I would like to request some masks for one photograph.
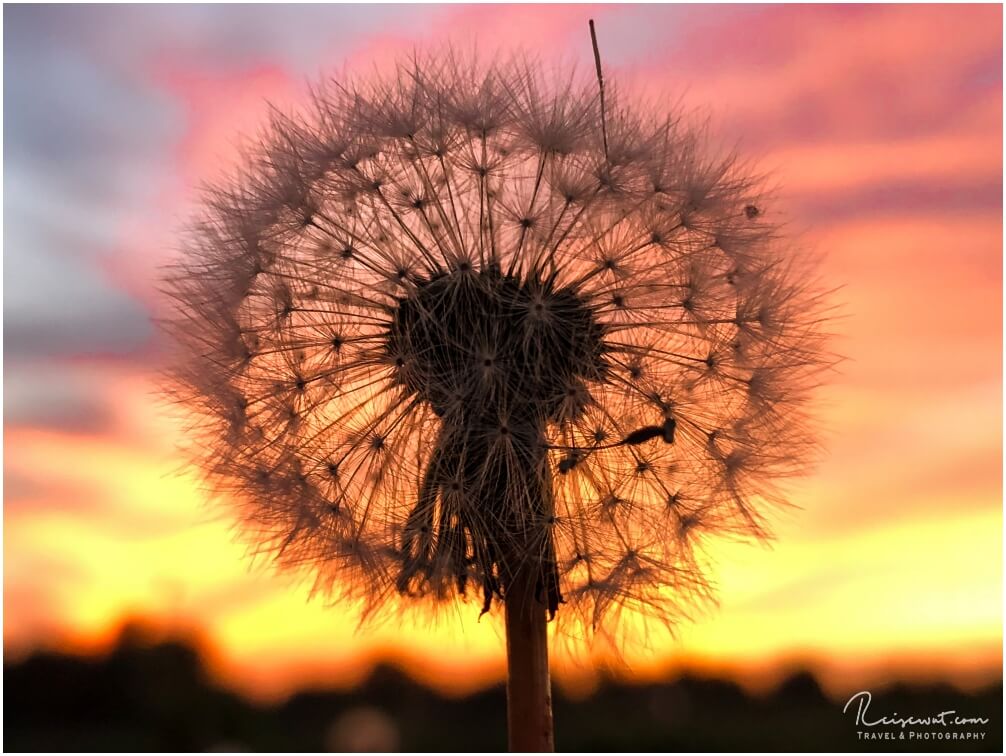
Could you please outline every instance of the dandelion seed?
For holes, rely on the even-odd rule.
[[[625,611],[672,623],[710,593],[692,549],[698,534],[761,536],[764,503],[778,501],[777,479],[799,473],[813,448],[804,406],[824,358],[820,297],[807,282],[807,272],[765,218],[757,185],[729,160],[713,160],[676,113],[657,123],[619,106],[616,90],[606,90],[607,121],[590,86],[547,82],[531,67],[464,65],[451,58],[404,63],[395,79],[326,88],[302,117],[276,116],[270,132],[235,183],[212,190],[186,256],[169,281],[178,308],[172,327],[183,349],[175,389],[195,418],[194,454],[212,490],[237,499],[251,541],[274,550],[279,565],[314,571],[317,590],[381,606],[392,592],[421,605],[463,600],[477,592],[476,612],[517,611],[544,643],[545,616],[586,632],[611,634]]]

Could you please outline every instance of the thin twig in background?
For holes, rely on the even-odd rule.
[[[606,122],[605,96],[604,85],[600,54],[596,34],[594,20],[590,18],[589,25],[599,89],[601,119],[602,135],[605,159],[607,163],[608,157],[608,146]]]

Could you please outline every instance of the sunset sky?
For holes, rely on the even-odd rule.
[[[845,359],[820,398],[827,455],[814,475],[793,488],[800,509],[779,515],[772,547],[726,544],[713,550],[721,605],[648,649],[628,648],[622,674],[646,678],[683,665],[728,672],[757,685],[791,664],[810,663],[836,693],[894,677],[947,679],[969,686],[1000,676],[1002,656],[1002,12],[1000,6],[256,6],[4,7],[4,646],[15,656],[42,644],[91,650],[109,642],[126,616],[199,632],[220,675],[249,693],[269,698],[311,681],[353,682],[376,656],[398,660],[425,681],[459,692],[497,678],[503,672],[500,628],[468,611],[435,627],[386,625],[357,635],[351,611],[308,600],[307,584],[248,561],[220,511],[208,507],[176,450],[179,433],[154,391],[162,350],[156,328],[158,267],[173,255],[199,185],[233,165],[241,134],[255,134],[271,101],[286,108],[304,102],[309,83],[326,73],[367,75],[400,53],[449,42],[490,54],[517,49],[588,69],[593,64],[586,19],[595,18],[607,77],[626,89],[710,115],[717,138],[772,172],[789,231],[808,252],[825,254],[824,274],[842,305],[834,347]],[[556,661],[559,683],[585,683],[590,671],[559,652]]]

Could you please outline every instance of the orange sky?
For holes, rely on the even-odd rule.
[[[803,509],[780,515],[772,548],[718,543],[712,552],[721,605],[650,649],[629,649],[623,674],[646,677],[685,664],[730,671],[755,684],[786,664],[808,661],[837,692],[894,676],[946,678],[970,685],[999,675],[1002,655],[1002,10],[997,6],[781,7],[594,7],[608,77],[636,91],[708,109],[720,137],[773,170],[791,230],[806,248],[826,253],[825,274],[840,290],[844,314],[836,349],[848,359],[821,398],[829,454],[816,473],[794,489]],[[88,648],[107,642],[124,616],[143,615],[175,627],[199,629],[221,674],[255,695],[278,695],[308,680],[350,682],[379,654],[400,660],[421,678],[456,691],[491,680],[502,672],[500,628],[472,610],[432,628],[388,625],[357,635],[351,610],[308,601],[306,586],[250,563],[173,452],[177,432],[154,397],[151,372],[160,352],[148,320],[157,307],[155,276],[193,199],[193,184],[220,171],[235,156],[235,134],[253,132],[265,113],[263,98],[296,104],[319,71],[334,67],[363,73],[415,45],[478,40],[484,50],[521,46],[583,66],[591,64],[586,10],[576,7],[343,7],[311,9],[127,9],[110,30],[111,8],[4,12],[9,41],[4,87],[32,104],[9,109],[5,146],[5,274],[4,639],[8,654],[55,642]],[[590,673],[557,648],[559,681],[585,681]],[[30,81],[8,83],[13,68]]]

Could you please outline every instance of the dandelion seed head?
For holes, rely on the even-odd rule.
[[[309,112],[274,116],[268,132],[231,182],[213,188],[168,286],[177,307],[170,326],[181,348],[172,388],[191,417],[194,458],[211,490],[236,503],[239,523],[256,549],[272,552],[279,565],[314,575],[316,591],[379,608],[393,596],[422,606],[472,598],[481,612],[491,611],[518,575],[529,575],[548,613],[589,632],[612,633],[627,610],[673,623],[711,595],[696,544],[717,535],[764,537],[766,506],[785,502],[777,483],[804,470],[815,448],[806,404],[825,364],[822,300],[807,265],[770,223],[760,185],[729,158],[717,158],[679,113],[643,116],[611,95],[606,146],[592,83],[549,82],[529,63],[492,66],[435,57],[403,63],[391,78],[320,86]]]

